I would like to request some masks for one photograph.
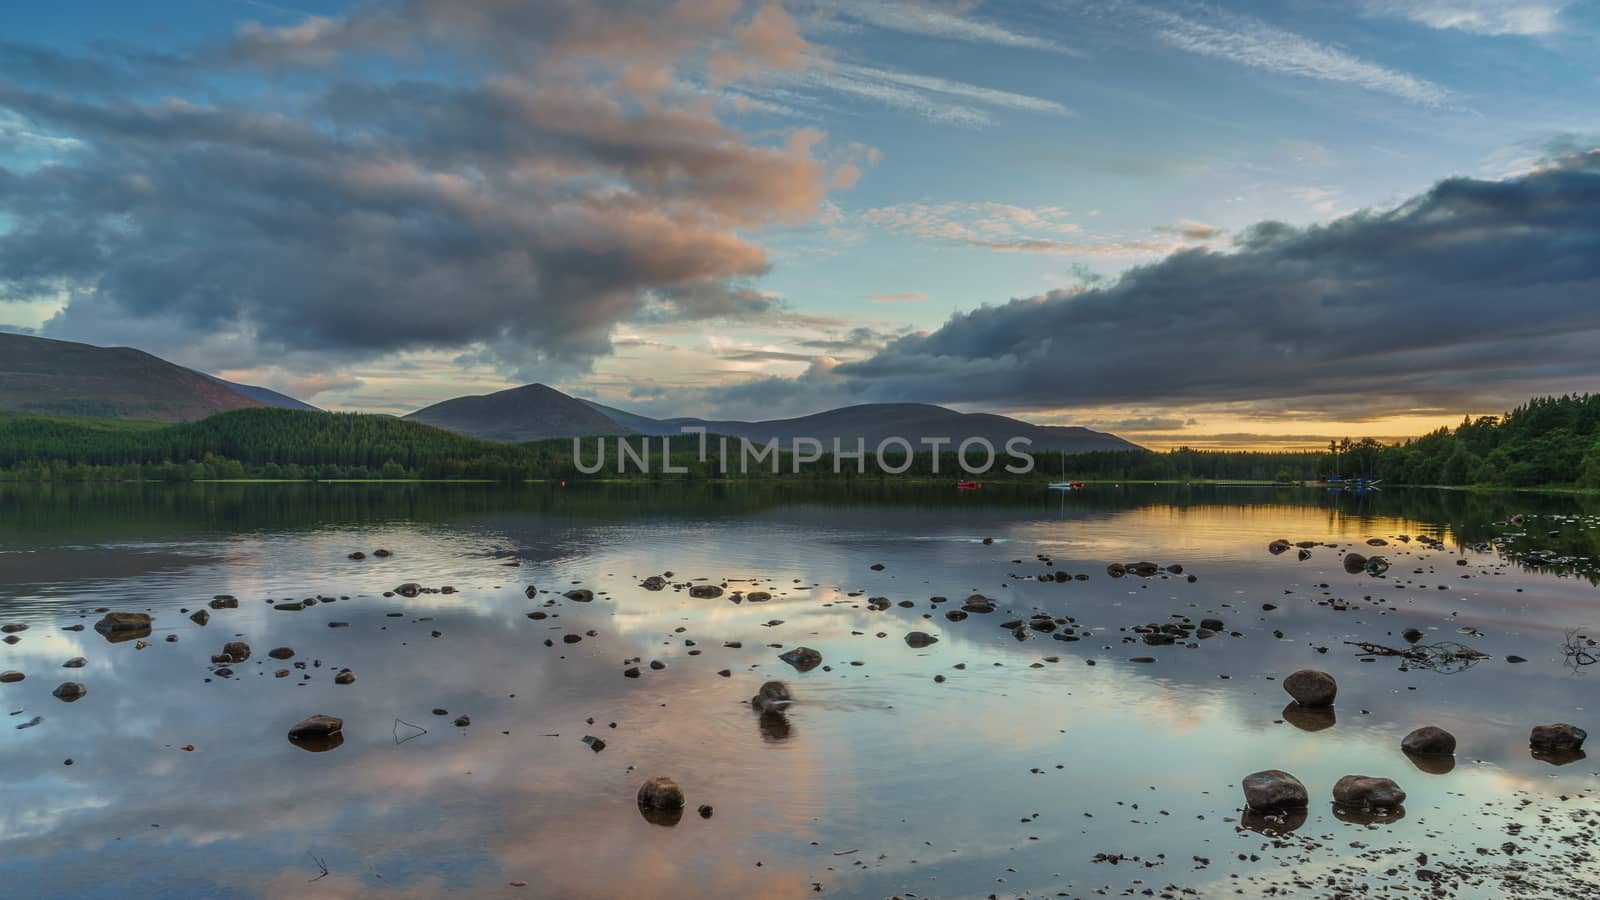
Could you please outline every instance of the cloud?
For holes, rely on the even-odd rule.
[[[1054,39],[1014,30],[994,22],[959,14],[955,10],[925,2],[893,2],[885,0],[825,0],[816,6],[833,15],[874,27],[906,34],[1006,47],[1065,52],[1074,52]]]
[[[1307,229],[1266,221],[1238,233],[1230,250],[1188,249],[1129,271],[1111,285],[1057,291],[958,314],[934,332],[900,337],[869,358],[813,375],[820,396],[851,401],[924,401],[1039,409],[1234,403],[1318,413],[1381,415],[1417,410],[1501,408],[1537,392],[1600,389],[1600,304],[1600,149],[1501,182],[1454,177],[1392,209],[1366,210]],[[757,393],[781,403],[791,386],[769,382],[746,385],[739,400],[754,406]]]
[[[862,223],[899,234],[997,252],[1068,255],[1086,257],[1131,257],[1167,254],[1183,248],[1188,241],[1213,239],[1223,233],[1219,228],[1187,220],[1153,229],[1165,239],[1124,238],[1100,235],[1069,239],[1060,236],[1082,234],[1083,226],[1072,220],[1072,212],[1053,206],[1029,207],[997,202],[949,202],[934,204],[916,202],[873,208],[860,215]]]
[[[1521,36],[1542,36],[1560,31],[1562,13],[1570,4],[1564,0],[1364,0],[1364,11],[1370,15],[1405,19],[1436,29],[1449,29],[1490,36],[1514,35]]]
[[[42,329],[48,335],[81,339],[144,332],[153,351],[184,355],[206,335],[237,335],[231,369],[255,365],[287,353],[364,357],[424,349],[464,350],[473,359],[540,376],[580,372],[611,350],[610,335],[620,322],[766,317],[782,303],[751,286],[771,265],[755,235],[763,227],[811,220],[829,191],[853,183],[871,155],[857,147],[832,162],[825,133],[812,127],[749,136],[720,120],[703,96],[676,92],[682,72],[699,76],[720,57],[723,78],[755,77],[768,66],[797,66],[806,47],[783,10],[764,5],[745,15],[737,3],[565,2],[527,4],[411,0],[363,6],[344,19],[307,18],[288,28],[247,27],[225,47],[192,56],[192,76],[210,83],[241,67],[328,67],[341,77],[286,81],[267,109],[243,99],[150,101],[117,94],[115,75],[23,53],[43,82],[58,68],[72,87],[106,78],[90,96],[0,81],[0,130],[58,141],[48,165],[0,170],[0,214],[17,224],[0,232],[0,301],[64,294],[67,306]],[[357,73],[345,64],[379,53],[399,55],[410,75],[394,81]],[[429,80],[425,63],[485,69],[471,79]],[[201,94],[231,99],[242,92],[209,90]]]
[[[1165,417],[1153,416],[1130,418],[1099,424],[1098,428],[1115,432],[1135,432],[1180,431],[1191,425],[1195,424],[1195,420],[1178,417]]]
[[[758,98],[799,106],[818,105],[815,93],[820,92],[846,96],[915,115],[937,123],[976,128],[997,124],[993,111],[997,109],[1035,114],[1063,116],[1072,114],[1070,109],[1056,101],[938,77],[817,57],[809,65],[797,71],[771,73],[760,83],[746,89]]]
[[[1189,241],[1203,241],[1215,239],[1226,233],[1226,229],[1188,219],[1180,219],[1165,225],[1157,226],[1153,229],[1156,233],[1177,236]]]
[[[1155,39],[1181,50],[1260,69],[1333,83],[1348,84],[1430,107],[1440,106],[1451,99],[1451,92],[1432,82],[1362,59],[1336,47],[1325,45],[1253,18],[1213,8],[1199,7],[1192,18],[1153,7],[1129,6],[1152,25]]]
[[[928,293],[917,291],[887,293],[870,295],[866,298],[869,302],[880,303],[909,303],[922,302],[928,300]]]

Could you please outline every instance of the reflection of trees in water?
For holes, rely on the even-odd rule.
[[[1587,666],[1594,665],[1600,658],[1596,654],[1597,641],[1588,636],[1588,628],[1580,628],[1566,631],[1563,646],[1564,663],[1575,671],[1580,671]]]
[[[1507,528],[1494,525],[1519,512],[1539,518],[1600,515],[1600,497],[1401,488],[1361,494],[1318,489],[1174,484],[1095,485],[1070,495],[1047,491],[1039,484],[988,483],[979,491],[956,492],[952,484],[865,477],[837,480],[822,474],[816,478],[713,483],[665,480],[657,482],[554,484],[379,484],[375,483],[179,484],[150,483],[0,484],[0,540],[35,538],[42,532],[72,533],[77,541],[90,532],[109,540],[122,534],[147,539],[166,533],[223,532],[324,527],[328,522],[369,526],[393,522],[445,522],[499,514],[533,514],[565,519],[613,521],[661,516],[739,517],[794,506],[828,509],[891,508],[946,510],[952,515],[1029,510],[1048,518],[1083,518],[1161,508],[1179,510],[1225,507],[1251,513],[1297,517],[1320,511],[1332,532],[1367,521],[1388,530],[1396,520],[1415,523],[1412,533],[1444,538],[1460,550],[1505,536]],[[1506,553],[1544,571],[1568,572],[1568,560],[1600,558],[1600,531],[1563,523],[1558,537],[1507,541]]]
[[[1407,668],[1428,670],[1445,674],[1453,674],[1470,668],[1480,661],[1489,658],[1487,654],[1458,642],[1446,641],[1427,644],[1416,644],[1400,649],[1363,641],[1345,641],[1346,644],[1357,647],[1361,656],[1390,656],[1405,659]]]

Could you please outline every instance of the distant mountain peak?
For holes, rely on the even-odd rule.
[[[482,395],[464,396],[441,402],[409,414],[405,418],[475,437],[506,442],[520,442],[558,437],[628,434],[636,433],[591,406],[547,385],[534,383]]]

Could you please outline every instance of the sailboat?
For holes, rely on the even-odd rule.
[[[1065,453],[1061,454],[1063,480],[1049,483],[1046,489],[1058,491],[1075,491],[1084,489],[1086,483],[1079,481],[1075,482],[1065,480],[1066,473],[1065,460]]]

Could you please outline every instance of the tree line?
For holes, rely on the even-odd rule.
[[[629,479],[965,479],[955,453],[886,457],[904,472],[887,476],[869,459],[864,473],[855,460],[842,460],[837,475],[830,455],[795,470],[793,457],[786,452],[760,463],[741,468],[735,458],[725,470],[714,453],[701,460],[699,437],[623,438],[632,450],[619,473],[617,438],[584,438],[577,460],[570,438],[508,445],[470,438],[414,422],[381,415],[248,408],[178,425],[40,416],[0,416],[0,479],[19,481],[188,481],[230,479],[334,480],[339,479],[470,479],[491,481]],[[1537,398],[1501,416],[1486,416],[1391,446],[1369,439],[1331,442],[1327,452],[1208,451],[1182,447],[1162,453],[1136,449],[1072,454],[1037,452],[1032,473],[1007,473],[999,464],[978,478],[987,481],[1052,481],[1065,471],[1069,479],[1105,481],[1313,481],[1340,474],[1379,478],[1390,484],[1600,487],[1600,395]],[[578,465],[594,466],[601,440],[606,440],[607,466],[588,475]]]

